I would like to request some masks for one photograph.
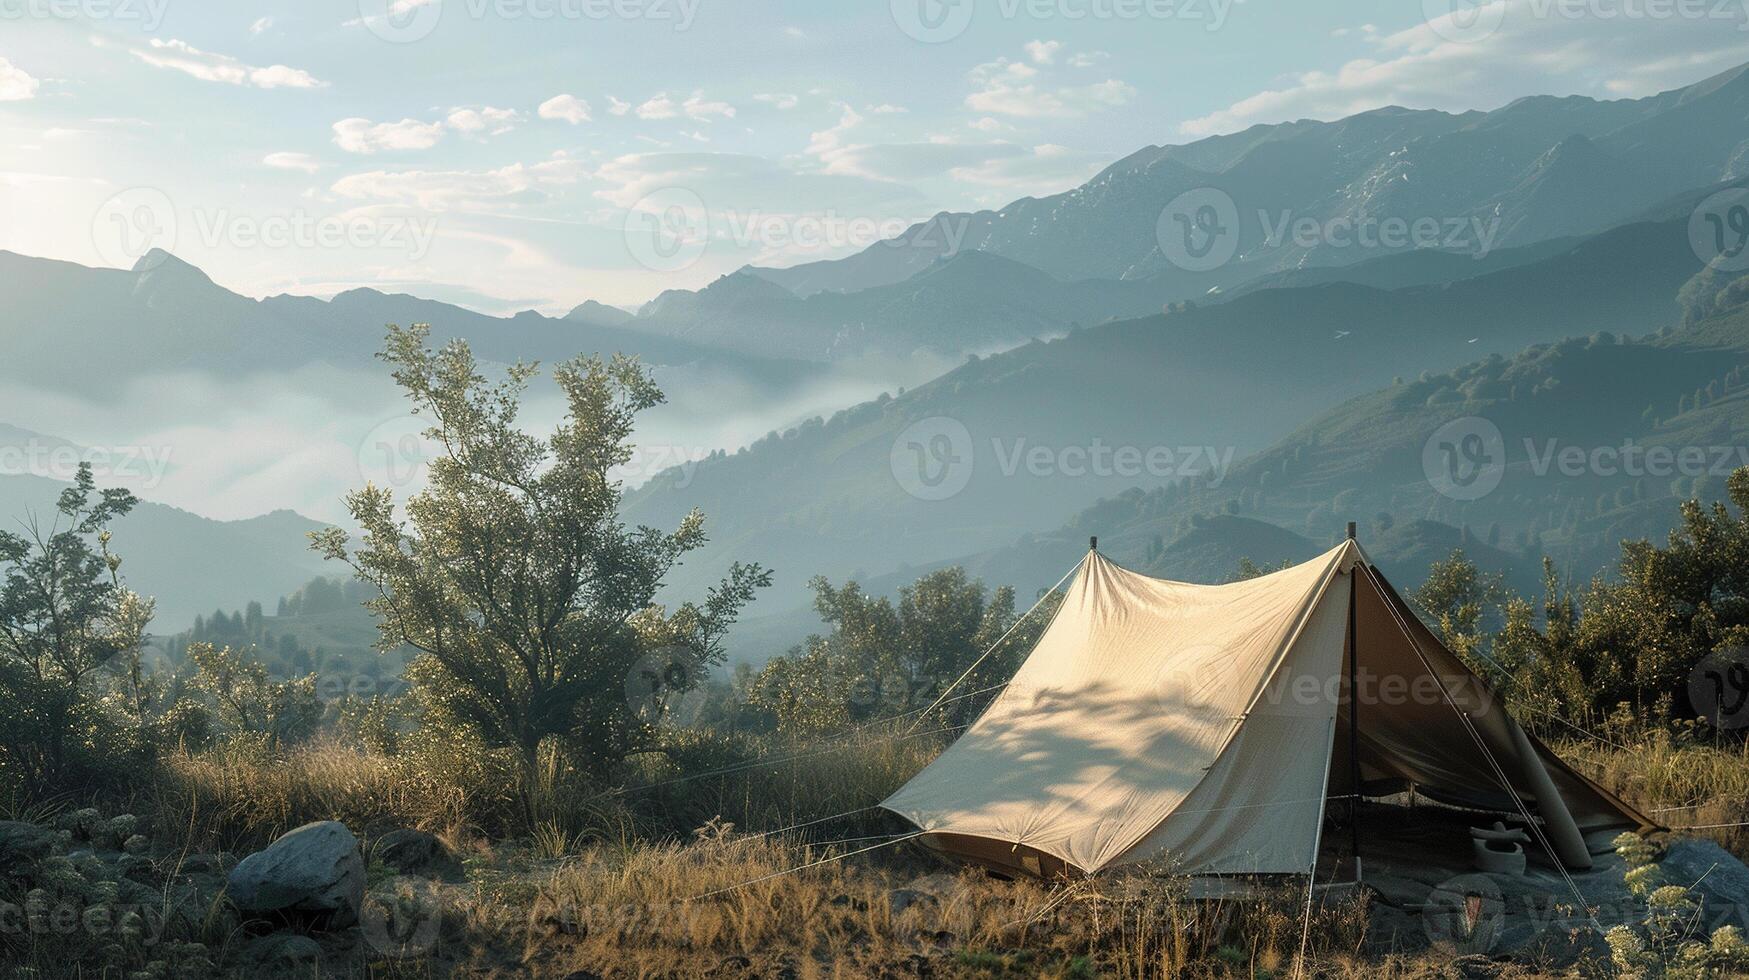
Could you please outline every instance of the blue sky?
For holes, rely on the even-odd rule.
[[[938,210],[986,207],[1066,189],[1137,148],[1299,117],[1332,118],[1388,103],[1459,111],[1542,93],[1634,98],[1688,83],[1749,60],[1744,0],[1495,0],[1474,11],[1466,0],[1324,3],[1270,0],[870,0],[853,3],[704,0],[325,0],[236,4],[202,0],[0,0],[0,248],[98,265],[125,265],[147,245],[165,245],[238,292],[329,294],[362,284],[456,301],[495,313],[531,307],[557,313],[587,298],[633,305],[666,288],[695,288],[747,262],[782,264],[844,254]]]

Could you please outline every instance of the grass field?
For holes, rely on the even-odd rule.
[[[324,743],[266,759],[239,750],[173,757],[163,778],[132,807],[160,855],[194,863],[258,849],[286,830],[315,819],[342,819],[369,846],[388,830],[409,826],[437,833],[457,859],[452,872],[427,881],[373,863],[365,928],[323,940],[322,976],[589,976],[1289,977],[1302,965],[1307,975],[1368,977],[1581,975],[1585,965],[1461,960],[1452,949],[1388,950],[1368,941],[1366,898],[1335,893],[1319,902],[1306,923],[1304,883],[1286,882],[1257,902],[1190,901],[1181,882],[1159,872],[1061,885],[1001,880],[941,861],[911,842],[895,819],[869,808],[927,761],[941,740],[852,739],[794,761],[684,781],[652,759],[638,790],[604,795],[574,780],[556,758],[536,777],[531,812],[520,812],[486,767],[443,770]],[[1749,752],[1646,737],[1628,746],[1572,742],[1559,750],[1588,773],[1675,826],[1749,820]],[[217,964],[244,964],[250,976],[272,975],[274,967],[247,958],[252,931],[211,917],[193,933]],[[30,940],[20,960],[46,978],[65,956],[64,947]],[[1741,857],[1749,853],[1749,837],[1741,828],[1701,831]]]

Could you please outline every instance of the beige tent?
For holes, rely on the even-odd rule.
[[[1610,828],[1650,828],[1650,821],[1561,761],[1508,716],[1489,688],[1422,625],[1351,539],[1312,561],[1251,580],[1213,587],[1162,580],[1127,571],[1091,550],[1033,652],[983,715],[939,757],[882,804],[925,831],[922,841],[949,854],[1012,872],[1043,875],[1087,873],[1158,858],[1192,874],[1306,873],[1314,867],[1327,801],[1352,795],[1381,796],[1410,789],[1442,803],[1534,817],[1539,839],[1570,869],[1590,866],[1585,834]]]

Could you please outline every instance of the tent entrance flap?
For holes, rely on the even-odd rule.
[[[1209,586],[1159,580],[1125,570],[1095,551],[1080,567],[1059,610],[1011,681],[970,728],[882,805],[918,826],[935,849],[986,863],[1090,873],[1139,860],[1164,860],[1188,874],[1305,873],[1314,861],[1328,797],[1418,787],[1434,798],[1502,812],[1534,806],[1566,865],[1585,866],[1581,831],[1652,824],[1564,764],[1513,721],[1488,687],[1419,622],[1352,540],[1310,562],[1245,581]]]

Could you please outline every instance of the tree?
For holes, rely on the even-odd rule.
[[[814,578],[815,608],[832,632],[767,663],[753,685],[753,707],[769,714],[786,735],[826,734],[854,722],[913,713],[929,705],[949,685],[966,675],[942,709],[942,718],[916,719],[932,727],[968,718],[990,701],[990,688],[1008,680],[1042,631],[1052,611],[1042,606],[1000,646],[995,645],[1017,622],[1013,590],[1004,587],[992,593],[957,566],[933,572],[900,590],[899,602],[867,594],[855,581],[836,588],[824,578]]]
[[[142,678],[138,657],[153,604],[123,587],[119,574],[122,559],[109,551],[109,524],[128,513],[138,501],[122,488],[97,491],[90,466],[82,463],[73,482],[57,498],[55,523],[46,530],[33,522],[23,534],[0,531],[0,565],[5,571],[0,589],[0,778],[9,775],[21,782],[26,795],[65,789],[75,770],[122,764],[141,743],[128,741],[118,718],[140,707]],[[125,669],[117,689],[100,690],[99,673],[118,664]],[[101,699],[106,692],[119,695],[118,712],[106,711]]]
[[[1540,612],[1527,601],[1509,604],[1505,626],[1494,642],[1495,657],[1520,680],[1519,694],[1575,718],[1602,718],[1624,705],[1643,720],[1698,714],[1688,702],[1690,675],[1708,658],[1749,647],[1749,467],[1733,473],[1727,484],[1733,509],[1722,501],[1707,507],[1692,499],[1680,504],[1681,522],[1661,548],[1646,540],[1624,541],[1615,579],[1595,579],[1578,595],[1560,585],[1551,565],[1545,562],[1545,595]]]
[[[403,517],[390,491],[370,484],[346,497],[346,508],[363,532],[355,548],[339,528],[313,534],[313,546],[330,559],[346,562],[376,593],[367,605],[378,618],[379,648],[386,652],[405,644],[419,652],[407,672],[428,724],[463,732],[491,750],[508,751],[530,777],[544,741],[561,740],[567,759],[595,778],[606,778],[628,753],[649,746],[658,730],[626,706],[626,682],[642,658],[661,648],[682,649],[700,668],[722,661],[722,633],[771,576],[759,566],[736,563],[699,606],[688,603],[669,613],[653,603],[665,576],[684,555],[706,542],[702,515],[694,510],[672,533],[624,526],[617,515],[622,490],[609,472],[632,459],[632,428],[638,414],[662,401],[662,395],[642,365],[624,356],[576,358],[552,371],[565,403],[564,418],[546,439],[518,428],[519,404],[538,366],[517,362],[499,382],[488,382],[464,341],[434,351],[426,344],[429,326],[391,327],[382,354],[416,411],[432,419],[426,435],[439,450],[429,469],[429,486],[407,500]]]
[[[188,649],[188,656],[197,669],[194,685],[212,697],[218,708],[219,719],[235,734],[258,736],[270,743],[282,745],[304,740],[314,733],[321,719],[322,707],[317,695],[315,674],[280,682],[272,679],[264,666],[241,651],[228,647],[219,648],[209,643],[194,643]]]
[[[1484,640],[1482,621],[1487,610],[1505,601],[1508,595],[1500,575],[1481,572],[1460,548],[1446,559],[1434,562],[1430,568],[1428,580],[1410,596],[1437,624],[1443,641],[1450,649],[1474,663],[1475,654],[1481,651]]]

